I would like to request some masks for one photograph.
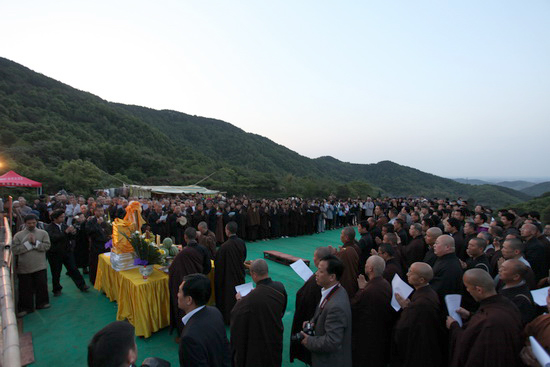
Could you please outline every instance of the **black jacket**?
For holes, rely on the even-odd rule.
[[[45,229],[48,233],[50,238],[51,246],[48,252],[58,254],[63,254],[70,249],[70,242],[71,236],[65,232],[68,228],[67,224],[63,223],[61,225],[61,230],[58,225],[52,222],[45,227]]]
[[[218,308],[206,306],[191,317],[185,326],[181,335],[179,347],[179,354],[180,366],[187,367],[231,367],[231,359],[229,343],[226,334],[223,318]]]
[[[442,299],[446,294],[461,294],[463,286],[462,280],[463,272],[461,265],[458,258],[455,253],[451,253],[442,256],[437,259],[433,267],[434,277],[430,283],[432,287]]]

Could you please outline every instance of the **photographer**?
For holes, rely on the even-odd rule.
[[[87,292],[89,288],[76,266],[71,241],[76,233],[76,229],[72,225],[68,226],[65,222],[65,212],[61,209],[57,209],[51,215],[51,223],[46,228],[50,238],[51,246],[47,253],[47,258],[50,265],[52,276],[52,283],[54,296],[60,296],[62,288],[60,281],[60,277],[63,264],[69,275],[77,287],[83,292]]]
[[[314,337],[302,332],[303,339],[302,344],[312,353],[312,367],[325,367],[352,366],[351,345],[352,334],[351,319],[351,310],[348,296],[346,291],[339,282],[344,270],[343,262],[333,255],[325,256],[320,262],[316,275],[317,284],[321,286],[321,300],[315,314],[310,322],[314,329]]]

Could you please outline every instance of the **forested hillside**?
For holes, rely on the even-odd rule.
[[[77,90],[6,59],[0,58],[0,159],[6,161],[8,167],[45,184],[45,190],[50,192],[63,188],[80,193],[89,193],[93,188],[117,185],[120,180],[128,183],[181,185],[194,183],[208,175],[215,173],[201,184],[233,194],[246,194],[256,196],[278,196],[297,195],[307,197],[323,197],[331,193],[342,197],[386,194],[404,196],[456,197],[460,196],[495,207],[518,203],[529,198],[525,193],[492,185],[471,186],[387,161],[374,164],[355,164],[342,162],[331,157],[312,159],[300,155],[259,135],[248,133],[226,122],[167,110],[159,111],[143,107],[109,103],[94,95]]]
[[[550,181],[546,181],[548,182],[543,182],[523,189],[520,191],[528,195],[535,196],[539,196],[545,193],[550,192]]]

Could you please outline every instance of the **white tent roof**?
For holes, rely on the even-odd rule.
[[[219,191],[213,190],[208,189],[204,187],[192,185],[186,186],[153,186],[133,185],[129,185],[129,187],[139,190],[148,191],[152,193],[159,194],[193,194],[198,193],[208,195],[214,195],[219,193]]]

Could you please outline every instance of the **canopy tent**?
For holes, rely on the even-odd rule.
[[[174,195],[183,194],[195,194],[199,193],[208,196],[217,195],[220,191],[212,190],[208,189],[204,187],[192,185],[186,186],[151,186],[133,185],[129,185],[130,195],[132,196],[149,197],[153,194],[170,194]]]
[[[29,179],[18,174],[12,170],[6,173],[0,177],[0,186],[9,187],[23,187],[42,188],[42,183]]]

